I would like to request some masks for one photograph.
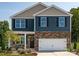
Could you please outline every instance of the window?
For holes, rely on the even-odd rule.
[[[26,27],[26,23],[24,19],[18,19],[16,20],[15,21],[15,28],[25,28]]]
[[[47,27],[47,17],[41,17],[40,20],[40,26],[43,27]]]
[[[20,20],[21,22],[21,28],[25,28],[25,24],[26,26],[25,22],[26,24],[25,20]]]
[[[21,42],[19,43],[24,44],[25,43],[25,39],[23,35],[21,35]]]
[[[58,22],[58,26],[61,27],[65,27],[65,17],[59,17]]]
[[[20,28],[20,20],[15,20],[15,28]]]

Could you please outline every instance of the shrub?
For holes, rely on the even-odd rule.
[[[33,56],[37,56],[37,53],[33,52],[32,54]]]
[[[21,51],[18,53],[22,54],[26,54],[26,52],[25,51]]]
[[[31,53],[31,49],[27,49],[27,53]]]
[[[27,53],[23,50],[25,49],[19,48],[18,48],[18,53],[23,54]]]
[[[76,54],[79,54],[79,49],[76,49]]]

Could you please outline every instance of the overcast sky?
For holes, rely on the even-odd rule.
[[[0,2],[0,20],[8,20],[10,24],[10,16],[20,11],[33,5],[34,4],[36,3],[34,2],[21,2],[23,3],[19,2]],[[68,11],[72,8],[74,8],[79,7],[79,1],[78,3],[76,2],[62,2],[64,3],[60,2],[55,3],[51,2],[53,3],[45,2],[45,4],[49,6],[54,4],[55,5],[59,7],[64,9],[64,10]],[[44,3],[44,2],[43,1],[43,3]]]

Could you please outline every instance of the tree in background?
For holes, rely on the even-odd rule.
[[[70,11],[70,12],[73,16],[72,17],[72,42],[74,42],[74,49],[78,48],[77,47],[77,43],[79,36],[79,8],[72,8]]]
[[[6,45],[8,45],[8,41],[9,39],[15,41],[19,41],[20,38],[19,35],[15,34],[9,29],[9,25],[8,21],[1,21],[0,24],[0,46],[2,50],[5,50]]]
[[[5,34],[8,30],[9,32],[9,25],[7,21],[1,21],[0,24],[0,45],[2,50],[6,50],[5,49],[6,38]]]

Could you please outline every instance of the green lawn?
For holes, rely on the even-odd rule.
[[[3,53],[0,53],[0,56],[35,56],[29,53],[30,54],[13,54],[5,53],[7,54]]]
[[[9,51],[3,50],[5,51],[0,51],[0,56],[37,56],[37,53],[36,52],[32,52],[28,53],[22,52],[13,51]]]
[[[0,52],[0,56],[37,56],[37,53],[33,53],[21,54],[17,53],[19,54],[9,53]]]

